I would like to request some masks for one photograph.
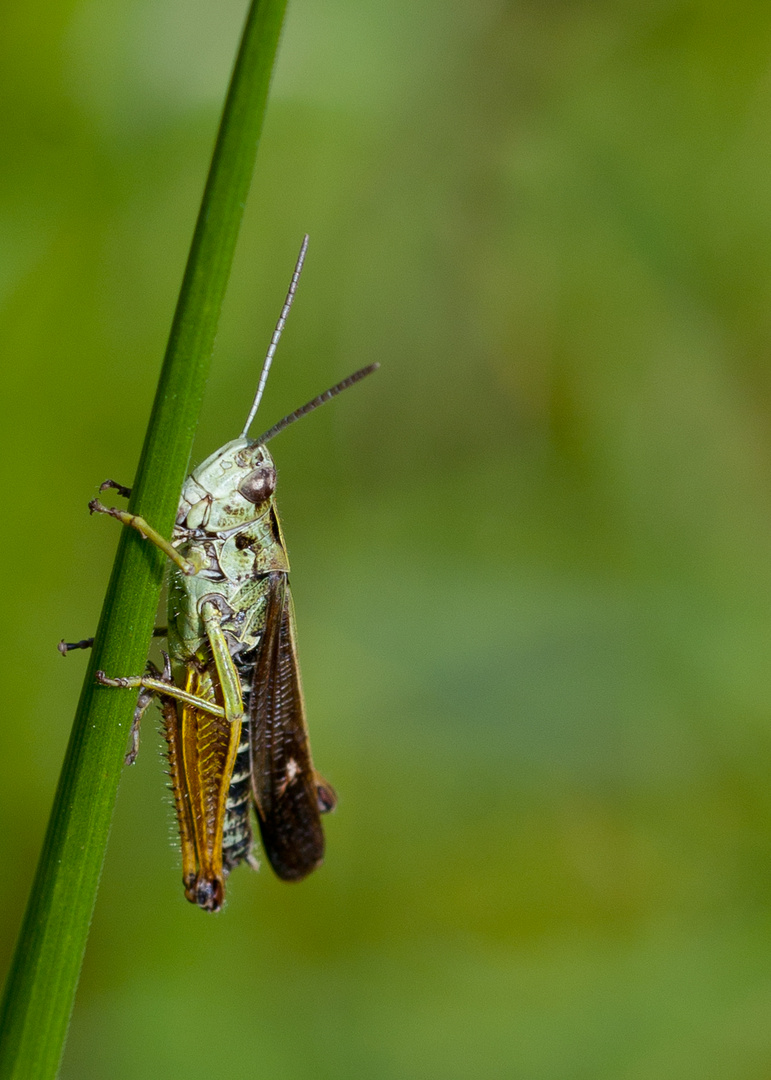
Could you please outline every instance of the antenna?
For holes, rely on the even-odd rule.
[[[286,322],[294,297],[308,246],[309,238],[307,233],[304,237],[283,307],[270,342],[262,369],[255,397],[245,425],[241,434],[241,438],[245,438],[253,421],[260,403],[276,349]]]
[[[379,363],[374,363],[359,370],[313,399],[305,405],[286,416],[257,439],[253,445],[259,445],[264,444],[292,423],[306,415],[354,384],[375,371],[380,367]]]

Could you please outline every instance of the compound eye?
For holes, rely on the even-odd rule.
[[[263,465],[247,475],[238,490],[243,497],[253,504],[258,504],[268,499],[275,492],[276,482],[276,471],[272,465]]]

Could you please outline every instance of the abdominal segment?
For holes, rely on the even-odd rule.
[[[234,658],[240,681],[245,717],[241,727],[241,736],[227,797],[222,846],[223,852],[223,866],[226,873],[250,856],[252,851],[253,839],[250,810],[251,804],[251,766],[249,710],[257,649],[253,649]]]

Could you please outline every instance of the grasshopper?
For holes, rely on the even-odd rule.
[[[92,499],[90,511],[111,515],[162,549],[170,559],[167,630],[155,631],[169,640],[163,673],[149,663],[145,675],[120,678],[97,672],[97,679],[103,686],[139,689],[127,762],[136,759],[140,719],[154,697],[159,698],[181,846],[185,898],[207,911],[219,911],[224,902],[226,877],[233,868],[244,861],[256,868],[249,803],[253,801],[265,853],[278,878],[292,882],[303,878],[323,862],[324,838],[320,815],[335,809],[335,791],[313,768],[297,654],[294,610],[289,583],[289,560],[275,503],[276,469],[265,444],[281,430],[377,369],[377,363],[363,368],[287,416],[254,441],[248,435],[295,292],[307,249],[306,235],[262,369],[254,402],[241,435],[223,446],[192,471],[184,482],[171,543],[141,518]],[[109,479],[99,490],[115,489],[126,498],[131,491]],[[90,646],[91,638],[72,644],[60,643],[60,651]]]

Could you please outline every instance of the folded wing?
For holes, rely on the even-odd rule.
[[[301,880],[324,860],[324,837],[319,813],[334,808],[335,797],[332,788],[315,772],[310,751],[296,647],[293,605],[286,573],[271,573],[265,629],[255,670],[249,710],[251,750],[252,788],[265,852],[276,874],[286,881]]]

